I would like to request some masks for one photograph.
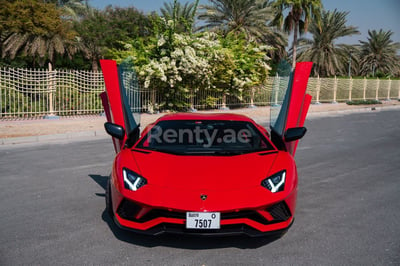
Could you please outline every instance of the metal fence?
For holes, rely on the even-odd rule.
[[[67,70],[20,69],[8,68],[1,68],[0,73],[0,118],[27,117],[33,117],[49,115],[75,115],[99,113],[102,112],[101,102],[98,95],[104,90],[104,83],[102,73],[98,72]]]
[[[43,69],[39,70],[8,68],[0,68],[0,119],[6,119],[39,117],[55,115],[60,116],[99,114],[103,112],[99,95],[104,89],[104,80],[101,72]],[[400,80],[377,79],[310,78],[307,90],[313,97],[313,103],[326,102],[342,102],[356,100],[372,100],[400,99]],[[189,107],[197,109],[213,109],[227,107],[233,108],[253,105],[260,106],[274,104],[276,99],[271,99],[271,94],[275,86],[279,86],[282,77],[277,76],[269,78],[264,85],[235,95],[222,93],[204,89],[182,93],[177,93],[174,97]],[[164,100],[164,95],[155,90],[140,90],[140,108],[142,112],[155,112],[161,109],[160,105]]]
[[[356,79],[350,78],[343,79],[344,78],[334,78],[310,78],[308,85],[307,90],[313,97],[313,103],[324,102],[343,102],[359,100],[381,100],[400,99],[400,80],[383,79],[375,78],[377,79],[357,78]]]

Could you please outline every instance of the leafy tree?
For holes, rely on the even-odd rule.
[[[267,62],[270,60],[266,55],[267,53],[272,47],[264,45],[259,45],[254,42],[248,42],[243,34],[241,35],[236,35],[231,33],[220,39],[222,45],[230,54],[233,60],[233,67],[229,66],[233,71],[230,84],[230,90],[224,92],[236,94],[240,96],[240,97],[247,93],[252,89],[263,84],[267,78],[270,68]]]
[[[337,44],[337,39],[342,37],[360,34],[356,27],[346,25],[346,17],[350,12],[340,12],[335,9],[334,11],[323,11],[322,13],[320,26],[315,21],[310,25],[309,32],[313,35],[311,39],[303,38],[299,39],[299,61],[311,61],[314,63],[313,68],[314,75],[326,76],[341,75],[346,75],[349,57],[352,56],[353,66],[355,66],[357,52],[355,47],[343,44]]]
[[[150,18],[142,12],[133,7],[121,8],[108,6],[103,13],[106,19],[106,23],[105,27],[112,29],[111,32],[107,32],[108,36],[106,40],[108,48],[122,48],[120,43],[132,39],[136,39],[140,37],[150,37],[153,33],[152,24]]]
[[[272,5],[275,9],[275,17],[273,21],[273,24],[283,28],[287,32],[289,33],[293,31],[293,39],[292,66],[294,69],[296,62],[297,51],[298,33],[302,34],[308,31],[308,26],[314,19],[319,26],[320,24],[320,18],[321,14],[322,6],[321,0],[278,0]],[[289,12],[285,18],[284,12],[289,8]]]
[[[0,27],[2,51],[2,57],[12,60],[18,55],[23,55],[32,58],[33,64],[38,63],[43,66],[46,60],[53,62],[56,54],[64,55],[66,54],[70,57],[76,52],[75,39],[76,34],[72,29],[69,23],[61,19],[61,14],[54,4],[34,0],[30,1],[1,1],[2,7],[0,11]]]
[[[171,36],[168,31],[154,39],[146,45],[144,53],[147,53],[148,64],[143,64],[137,63],[139,78],[142,83],[144,88],[152,88],[162,92],[164,96],[164,100],[160,107],[164,109],[170,109],[181,110],[188,107],[185,99],[188,95],[193,94],[200,88],[211,88],[211,83],[212,65],[209,63],[222,63],[222,61],[227,60],[226,56],[218,51],[220,47],[215,35],[206,33],[202,36],[195,36],[187,34],[179,34],[175,33]],[[133,55],[138,62],[142,56],[136,52]]]
[[[105,26],[106,21],[100,10],[92,10],[89,15],[84,18],[80,21],[75,22],[74,28],[79,34],[78,40],[79,44],[79,48],[87,59],[90,60],[92,67],[92,71],[99,71],[98,61],[102,58],[106,50],[106,45],[105,38],[107,37],[107,33],[113,30]]]
[[[92,65],[92,70],[97,71],[99,58],[109,57],[111,49],[124,49],[123,43],[129,40],[141,37],[148,37],[151,33],[151,24],[149,18],[134,8],[118,8],[108,7],[103,11],[102,11],[91,8],[84,18],[75,22],[75,28],[79,35],[80,48],[83,52],[86,58],[90,60]]]
[[[400,48],[400,42],[394,42],[391,38],[394,32],[390,31],[383,31],[381,28],[379,31],[373,30],[369,30],[368,33],[369,36],[366,41],[360,41],[361,45],[360,60],[361,70],[361,74],[365,75],[372,74],[373,77],[378,71],[386,75],[393,75],[399,73],[400,63],[398,58],[397,53]]]
[[[127,51],[115,51],[114,56],[118,56],[120,61],[128,56],[132,56],[142,87],[158,90],[166,97],[160,107],[166,109],[181,110],[188,107],[186,97],[194,94],[200,89],[205,89],[235,96],[241,99],[244,95],[249,94],[249,89],[262,84],[267,77],[268,69],[266,53],[270,47],[257,45],[257,43],[248,43],[243,34],[237,35],[233,33],[223,37],[211,32],[207,32],[195,34],[182,34],[172,33],[174,25],[170,23],[169,30],[159,34],[159,38],[150,38],[145,41],[134,40],[125,45]],[[169,22],[163,20],[165,24]]]

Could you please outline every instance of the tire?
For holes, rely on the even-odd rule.
[[[113,212],[112,205],[111,188],[111,176],[110,176],[107,182],[106,192],[105,195],[106,207],[106,211],[109,215],[112,219],[114,215]]]

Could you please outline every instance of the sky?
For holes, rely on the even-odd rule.
[[[368,34],[368,30],[377,30],[382,29],[386,31],[390,30],[395,33],[392,36],[392,40],[396,42],[400,42],[400,0],[322,0],[322,4],[326,10],[350,11],[347,17],[348,22],[347,25],[356,26],[361,34],[342,38],[338,40],[339,43],[354,44],[359,44],[359,40],[367,41]],[[90,0],[89,3],[93,6],[101,9],[108,5],[123,7],[132,6],[145,13],[153,11],[159,11],[160,7],[162,7],[164,2],[172,2],[173,0],[97,0]],[[209,4],[209,0],[200,0],[200,4]],[[180,0],[181,3],[191,2],[194,0]]]

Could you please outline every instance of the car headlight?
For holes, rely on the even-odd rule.
[[[261,185],[269,190],[273,193],[277,192],[285,190],[284,189],[285,179],[286,175],[286,171],[284,170],[283,170],[265,179],[261,182]]]
[[[124,186],[125,188],[130,190],[135,191],[147,184],[147,180],[143,177],[136,173],[126,168],[123,168],[123,172]]]

